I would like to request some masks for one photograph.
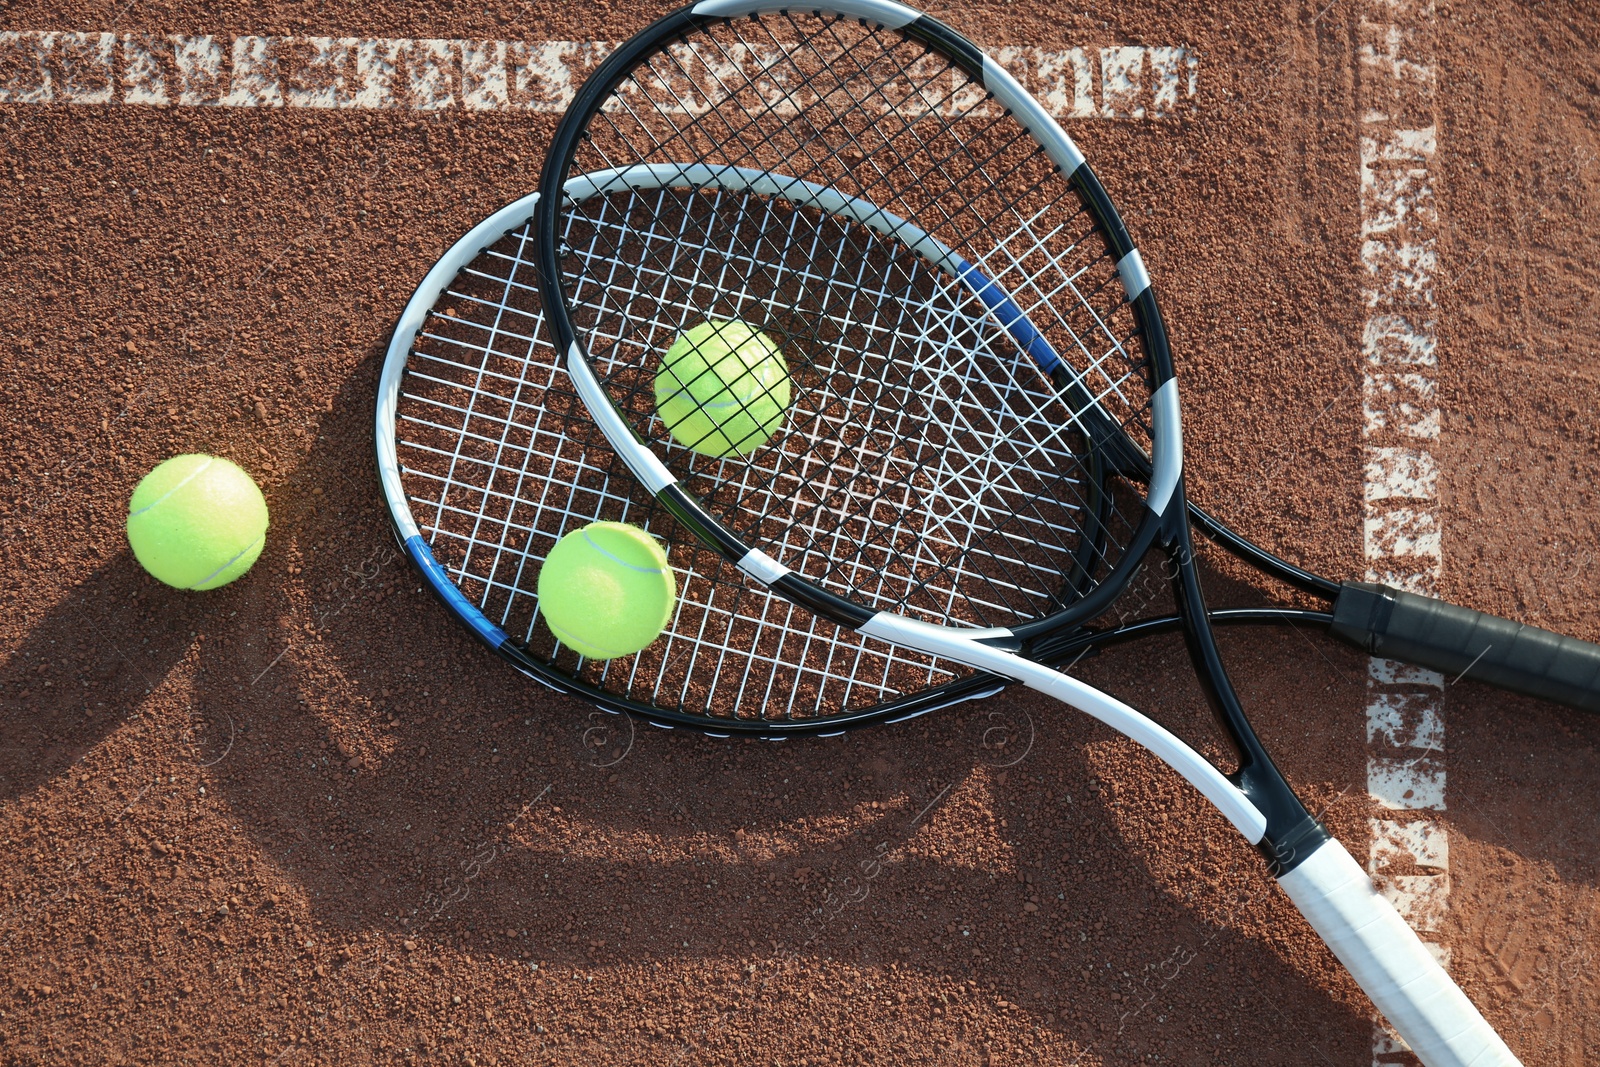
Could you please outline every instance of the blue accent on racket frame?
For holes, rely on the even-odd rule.
[[[427,543],[419,533],[406,539],[405,546],[413,561],[437,594],[469,625],[492,647],[497,649],[509,639],[507,634],[490,620],[462,594],[436,560]]]
[[[956,255],[955,260],[962,279],[978,296],[1012,337],[1047,374],[1053,372],[1062,362],[1055,350],[1002,288],[974,265]]]

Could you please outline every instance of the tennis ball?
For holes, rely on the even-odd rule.
[[[185,590],[205,590],[225,585],[247,572],[262,552],[269,513],[262,493],[246,472],[227,459],[186,453],[162,462],[141,480],[130,499],[127,533],[132,552],[147,572],[164,583]]]
[[[637,653],[651,644],[668,624],[676,596],[675,581],[662,546],[643,530],[622,522],[597,522],[563,536],[546,557],[537,579],[538,604],[548,627],[561,643],[589,659],[607,660]]]
[[[766,334],[738,320],[707,320],[680,334],[666,353],[653,383],[658,413],[674,440],[693,451],[718,458],[734,454],[749,454],[764,445],[781,426],[791,397],[788,367],[777,345]]]

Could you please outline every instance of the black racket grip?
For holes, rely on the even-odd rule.
[[[1600,712],[1600,646],[1383,585],[1345,582],[1334,606],[1333,634],[1373,654],[1432,668],[1453,678],[1462,676],[1591,712]]]

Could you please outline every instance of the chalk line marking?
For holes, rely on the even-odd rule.
[[[1437,350],[1434,280],[1438,269],[1439,214],[1429,171],[1437,150],[1432,0],[1363,0],[1358,14],[1357,39],[1362,294],[1368,314],[1363,330],[1364,545],[1368,578],[1424,594],[1435,594],[1442,567],[1438,466],[1432,449],[1442,429],[1435,382]],[[1370,819],[1369,871],[1381,881],[1385,893],[1447,968],[1448,950],[1426,938],[1440,930],[1450,891],[1448,834],[1435,813],[1446,810],[1444,679],[1440,673],[1373,657],[1369,662],[1367,694],[1368,792],[1389,815]],[[1376,1021],[1372,1047],[1373,1067],[1418,1062],[1384,1021]]]
[[[0,32],[0,104],[61,104],[257,108],[454,110],[561,113],[570,105],[577,86],[618,45],[612,42],[149,34],[48,30]],[[1050,50],[1023,45],[998,48],[994,56],[1059,119],[1159,120],[1193,108],[1197,89],[1198,56],[1188,48],[1131,46]],[[774,59],[751,48],[728,60],[761,66]]]

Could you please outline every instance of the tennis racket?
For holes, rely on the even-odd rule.
[[[1426,1064],[1516,1063],[1513,1055],[1346,852],[1301,805],[1253,731],[1225,673],[1201,594],[1183,486],[1179,406],[1167,340],[1148,274],[1108,196],[1071,140],[1000,66],[946,26],[886,0],[845,0],[806,14],[746,0],[710,0],[666,17],[623,46],[585,84],[557,130],[541,181],[533,233],[545,310],[573,386],[598,430],[661,509],[768,593],[860,635],[1022,683],[1089,713],[1146,747],[1198,789],[1265,857],[1280,885]],[[1163,551],[1192,662],[1239,756],[1227,774],[1135,709],[1033,658],[1039,645],[1110,613],[1151,549]],[[777,434],[749,433],[730,450],[675,436],[655,408],[662,354],[688,331],[714,320],[743,322],[775,340],[787,362],[783,389],[765,372],[722,383],[747,416],[723,426],[766,426],[774,404],[785,412]]]
[[[387,351],[378,389],[375,446],[381,486],[396,535],[429,588],[464,627],[524,673],[551,687],[583,698],[607,711],[630,713],[663,727],[688,726],[717,737],[736,733],[776,739],[805,734],[831,735],[862,725],[902,720],[948,704],[996,693],[1007,681],[972,668],[846,632],[749,582],[736,566],[701,544],[640,486],[587,415],[560,355],[549,341],[536,285],[530,218],[539,195],[533,193],[494,212],[457,241],[429,271],[401,314]],[[663,638],[638,656],[610,662],[586,660],[560,645],[540,622],[535,582],[545,556],[562,535],[601,519],[643,526],[664,543],[678,575],[679,602]],[[1178,629],[1176,616],[1155,614],[1114,629],[1077,632],[1057,644],[1059,653],[1074,657],[1105,644]],[[1217,613],[1220,623],[1330,622],[1328,614],[1272,607]]]
[[[639,485],[589,420],[558,352],[548,340],[536,286],[530,225],[536,193],[495,211],[447,250],[410,299],[391,338],[378,393],[375,443],[381,484],[394,528],[424,581],[465,628],[528,675],[609,711],[633,713],[663,727],[688,726],[719,737],[734,733],[779,738],[895,721],[997,691],[1005,679],[844,632],[747,583],[735,565],[702,545]],[[546,552],[567,532],[600,519],[643,525],[668,546],[683,596],[662,642],[626,663],[589,662],[559,645],[540,624],[535,582]],[[1215,542],[1285,583],[1326,600],[1334,610],[1309,610],[1279,605],[1208,612],[1212,624],[1299,624],[1328,629],[1347,613],[1346,587],[1281,561],[1189,503],[1191,522]],[[1122,615],[1110,627],[1095,619],[1035,642],[1030,654],[1044,662],[1071,663],[1100,647],[1181,629],[1181,618],[1155,610],[1166,601],[1161,574],[1149,572],[1137,619]],[[1358,633],[1363,646],[1398,659],[1407,651]],[[1520,635],[1543,631],[1467,613]],[[1546,634],[1563,649],[1591,646]],[[1410,596],[1380,589],[1381,598]]]
[[[561,356],[548,340],[536,282],[530,217],[539,195],[533,193],[496,211],[457,241],[424,277],[396,326],[379,379],[375,444],[380,483],[397,537],[430,589],[465,628],[525,674],[553,688],[579,696],[608,711],[630,713],[663,727],[691,726],[718,737],[740,732],[778,739],[795,734],[837,734],[852,726],[902,719],[949,703],[997,692],[1005,680],[861,636],[839,634],[835,626],[746,581],[737,567],[703,546],[640,487],[587,415]],[[544,558],[562,535],[602,519],[640,525],[666,544],[681,595],[663,637],[637,656],[607,662],[587,660],[559,644],[540,622],[535,582]]]

